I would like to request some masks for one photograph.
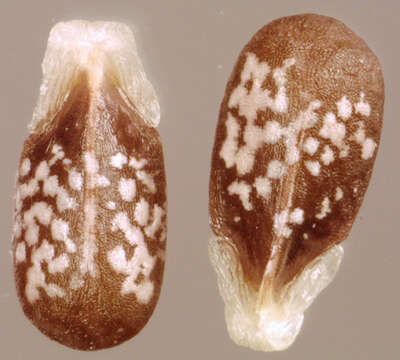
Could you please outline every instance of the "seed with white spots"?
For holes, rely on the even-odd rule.
[[[244,48],[236,62],[225,91],[221,105],[212,158],[209,194],[210,223],[215,236],[209,242],[209,255],[217,274],[219,289],[225,303],[225,316],[230,335],[236,343],[267,351],[285,349],[293,342],[301,327],[305,311],[317,295],[333,278],[340,264],[343,251],[339,244],[344,240],[355,219],[368,183],[381,132],[384,97],[382,73],[377,59],[362,40],[340,22],[320,15],[306,14],[279,19],[261,29]]]
[[[46,335],[69,347],[82,350],[94,350],[115,346],[135,335],[143,328],[152,314],[161,290],[166,246],[166,185],[161,142],[156,129],[160,115],[158,101],[153,88],[147,79],[137,52],[132,32],[124,24],[100,22],[73,21],[55,25],[51,32],[43,64],[43,82],[27,140],[24,145],[19,164],[16,188],[13,233],[13,258],[17,292],[26,316]],[[71,314],[71,309],[79,309],[79,314]]]

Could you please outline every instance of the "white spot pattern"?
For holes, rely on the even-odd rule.
[[[149,277],[152,270],[155,264],[156,259],[149,254],[142,231],[130,223],[126,213],[120,212],[115,217],[113,221],[112,230],[115,231],[122,230],[125,239],[131,246],[135,246],[133,258],[127,260],[124,248],[120,244],[108,253],[108,259],[114,270],[127,276],[122,285],[121,293],[124,294],[134,293],[140,303],[148,303],[152,298],[154,290],[154,286]],[[137,285],[136,280],[141,273],[143,278]]]
[[[147,159],[138,159],[133,156],[129,158],[121,153],[117,153],[109,159],[113,167],[121,170],[125,164],[135,170],[136,179],[121,177],[118,184],[118,189],[122,200],[129,202],[135,201],[134,218],[138,227],[131,224],[125,212],[118,212],[112,223],[112,231],[116,231],[121,230],[124,235],[124,239],[132,246],[134,246],[134,254],[131,259],[127,259],[125,250],[123,246],[119,245],[108,251],[107,258],[113,269],[117,272],[126,275],[126,277],[122,285],[121,294],[126,295],[132,293],[136,295],[138,301],[142,303],[147,303],[151,300],[154,290],[154,285],[149,277],[157,257],[164,259],[164,252],[160,250],[155,256],[151,256],[148,251],[144,235],[152,239],[161,227],[164,211],[162,207],[156,204],[153,205],[152,214],[152,222],[149,224],[150,216],[150,207],[148,202],[142,196],[139,201],[135,200],[137,193],[137,187],[139,182],[145,186],[145,189],[151,193],[155,193],[157,189],[153,178],[148,172],[143,169],[147,164]],[[105,206],[111,210],[116,210],[116,203],[108,201]],[[160,235],[159,242],[165,241],[166,234],[164,229]],[[138,283],[138,276],[143,276]]]
[[[271,91],[262,87],[267,76],[272,71],[266,62],[260,62],[255,54],[248,53],[241,75],[240,83],[232,92],[228,102],[229,109],[225,123],[226,131],[226,137],[220,149],[219,156],[224,160],[226,168],[236,167],[238,178],[227,187],[229,195],[238,195],[244,209],[248,211],[254,209],[249,197],[253,186],[256,190],[257,196],[268,200],[272,189],[271,179],[280,179],[284,177],[289,167],[300,160],[299,143],[310,156],[317,154],[321,163],[315,159],[304,161],[304,165],[311,175],[318,177],[321,173],[321,164],[328,167],[335,159],[335,153],[331,145],[337,149],[339,158],[343,158],[349,156],[350,146],[346,142],[346,125],[338,120],[333,112],[328,112],[322,115],[315,113],[323,104],[317,100],[311,101],[307,109],[302,112],[285,126],[280,125],[276,120],[267,121],[263,128],[255,124],[259,112],[263,112],[268,108],[277,114],[287,113],[289,105],[285,87],[286,81],[286,74],[289,68],[295,64],[294,58],[285,60],[282,67],[274,70],[272,76],[276,85],[276,94],[273,100],[270,95]],[[286,152],[284,162],[276,159],[270,159],[265,176],[258,176],[252,185],[240,178],[253,170],[256,153],[265,144],[275,144],[282,139]],[[278,249],[281,237],[289,237],[293,230],[287,224],[301,224],[304,220],[304,215],[302,209],[289,210],[292,206],[292,191],[285,209],[274,215],[274,231],[278,238],[274,246]],[[338,118],[344,121],[349,120],[353,113],[352,104],[346,96],[342,96],[336,103]],[[330,145],[324,144],[323,153],[317,153],[320,143],[315,137],[308,137],[303,141],[304,131],[316,125],[320,116],[322,120],[322,125],[319,131],[320,137],[329,141]],[[376,145],[372,139],[367,139],[361,131],[356,141],[362,146],[362,158],[366,159],[372,156]],[[359,113],[365,116],[369,116],[370,110],[369,104],[365,102],[365,95],[361,93],[361,101],[355,105],[355,113]],[[327,196],[322,202],[320,213],[315,217],[322,219],[331,211],[329,199]],[[239,138],[241,127],[235,112],[246,121],[240,141],[244,144],[239,146]],[[342,198],[343,194],[340,188],[336,195],[336,199]],[[236,222],[240,218],[236,216],[232,219]],[[267,267],[274,266],[272,261]],[[303,234],[304,238],[308,238],[308,234]]]
[[[43,261],[47,263],[50,268],[54,271],[61,270],[63,264],[59,264],[60,260],[54,258],[54,247],[44,240],[41,246],[32,253],[32,259],[33,266],[28,269],[27,274],[27,282],[25,290],[26,297],[30,303],[32,303],[39,299],[40,295],[38,288],[43,288],[49,297],[61,297],[65,296],[65,291],[55,284],[51,283],[47,284],[45,279],[45,275],[41,268],[41,264]]]
[[[47,203],[43,202],[37,202],[32,205],[30,209],[25,212],[23,218],[24,222],[24,226],[26,229],[25,235],[25,239],[28,245],[32,246],[38,243],[39,239],[39,227],[34,219],[36,219],[38,223],[45,226],[49,226],[53,212],[51,208]]]
[[[232,92],[229,102],[231,108],[238,107],[239,115],[246,117],[247,123],[244,133],[244,137],[245,145],[238,149],[237,135],[239,130],[239,126],[236,119],[232,116],[228,115],[228,119],[226,123],[227,131],[227,138],[220,151],[220,155],[224,160],[227,167],[231,167],[236,163],[237,170],[240,175],[246,174],[252,170],[254,162],[255,152],[264,142],[270,142],[277,141],[281,135],[279,124],[270,125],[263,130],[254,124],[259,110],[264,110],[268,108],[277,113],[282,113],[287,111],[288,103],[285,86],[286,82],[286,71],[295,63],[294,59],[287,59],[281,68],[276,68],[273,72],[273,77],[277,86],[277,92],[275,98],[271,98],[270,91],[261,88],[265,78],[270,72],[270,68],[266,62],[259,62],[256,56],[248,52],[246,62],[241,77],[241,82],[237,88]],[[253,85],[250,91],[246,88],[246,84],[249,80],[253,80]]]
[[[59,184],[58,176],[51,174],[51,167],[61,160],[63,164],[68,164],[64,158],[65,154],[60,145],[56,144],[51,149],[52,158],[48,161],[43,160],[37,165],[34,175],[28,182],[20,184],[16,193],[16,227],[14,235],[18,238],[21,234],[21,229],[25,229],[24,242],[18,243],[16,250],[16,264],[26,260],[26,246],[31,247],[31,256],[32,266],[27,269],[27,281],[25,289],[25,294],[28,301],[32,303],[38,299],[40,295],[38,288],[43,288],[49,297],[65,296],[65,291],[53,283],[47,284],[45,280],[45,275],[41,267],[43,261],[47,263],[47,268],[50,274],[63,273],[69,265],[69,257],[65,252],[54,259],[54,246],[49,244],[45,238],[38,247],[40,226],[49,227],[54,241],[64,241],[68,253],[76,252],[76,245],[68,236],[68,223],[56,218],[52,206],[44,201],[33,202],[30,208],[21,214],[23,200],[34,195],[39,192],[41,182],[43,196],[55,198],[57,208],[60,213],[69,210],[74,210],[77,204],[74,198],[70,197],[66,189]],[[80,186],[79,174],[73,171],[69,172],[68,181],[71,188],[76,191]],[[27,176],[31,172],[31,162],[23,161],[21,172]]]
[[[26,261],[26,244],[33,247],[39,243],[39,226],[45,226],[49,228],[53,240],[63,242],[66,251],[55,258],[55,247],[43,239],[40,246],[32,249],[31,254],[32,265],[27,272],[27,284],[25,290],[26,298],[33,304],[40,296],[39,288],[43,289],[50,297],[65,297],[65,291],[54,283],[46,283],[46,277],[41,264],[47,262],[47,269],[50,274],[64,272],[70,265],[69,253],[75,253],[78,249],[74,241],[70,238],[68,222],[54,216],[52,207],[45,202],[35,202],[23,215],[23,222],[21,216],[22,202],[25,198],[34,196],[40,189],[40,184],[43,183],[43,195],[55,198],[59,212],[76,209],[77,204],[74,198],[70,197],[66,189],[60,185],[58,176],[51,174],[51,166],[60,160],[67,166],[73,163],[68,159],[63,159],[65,155],[60,145],[54,145],[52,151],[53,156],[48,162],[44,161],[38,164],[33,178],[26,183],[18,186],[16,193],[16,216],[14,236],[20,237],[22,229],[25,229],[25,242],[19,242],[15,249],[15,260],[17,264]],[[142,304],[150,301],[155,288],[149,277],[158,256],[162,260],[165,253],[161,250],[151,257],[144,241],[144,233],[152,239],[162,226],[164,211],[161,206],[154,204],[151,219],[148,202],[142,198],[135,208],[135,219],[139,225],[143,227],[143,231],[131,225],[125,213],[118,213],[113,222],[113,231],[122,230],[126,240],[134,247],[135,255],[128,261],[121,245],[108,253],[108,260],[119,259],[119,264],[112,264],[117,271],[127,275],[121,290],[122,294],[134,293]],[[94,257],[97,251],[95,235],[96,209],[95,196],[87,196],[84,212],[85,216],[83,220],[84,228],[82,236],[80,271],[81,275],[77,273],[72,274],[69,283],[71,289],[78,289],[84,286],[83,275],[88,273],[95,278],[97,272]],[[142,168],[147,164],[147,160],[133,158],[129,160],[120,153],[110,159],[110,165],[121,170],[124,165],[128,165],[136,170],[136,176],[152,194],[156,191],[155,179]],[[88,189],[109,186],[111,181],[99,173],[99,164],[93,152],[87,152],[82,155],[87,176],[85,185]],[[125,201],[132,201],[136,195],[136,183],[134,179],[121,179],[120,184],[121,195]],[[74,168],[67,170],[67,180],[71,190],[81,191],[84,184],[83,175]],[[21,164],[19,176],[26,176],[32,171],[29,159],[24,159]],[[117,209],[114,201],[108,201],[105,206],[111,210]],[[159,241],[165,241],[166,233],[163,228]],[[143,275],[144,279],[137,283],[138,275]]]

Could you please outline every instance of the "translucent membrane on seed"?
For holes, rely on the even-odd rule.
[[[212,236],[209,243],[209,253],[212,264],[217,274],[217,279],[220,293],[225,303],[225,315],[228,331],[233,341],[240,345],[247,346],[255,350],[270,351],[284,350],[293,343],[301,328],[304,316],[304,312],[312,303],[321,291],[333,280],[340,265],[343,255],[343,248],[339,245],[334,246],[312,262],[293,280],[283,290],[280,300],[258,311],[255,311],[259,294],[251,290],[244,279],[242,267],[235,246],[228,240]]]
[[[86,68],[93,69],[93,60],[99,65],[98,71],[103,71],[103,67],[107,66],[107,73],[111,74],[123,95],[128,97],[147,124],[151,126],[157,126],[160,119],[160,108],[154,89],[148,80],[137,52],[135,40],[132,31],[125,24],[114,22],[91,22],[80,20],[58,23],[53,27],[49,36],[48,45],[42,65],[43,77],[39,98],[33,115],[33,119],[29,127],[33,132],[39,122],[49,114],[54,115],[60,108],[68,96],[70,85],[79,69]]]

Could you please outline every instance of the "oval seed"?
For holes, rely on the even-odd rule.
[[[216,132],[211,169],[209,211],[214,234],[209,247],[211,261],[217,273],[220,291],[226,306],[225,314],[229,334],[236,343],[258,350],[268,351],[285,349],[292,344],[302,325],[303,313],[322,289],[332,280],[340,264],[343,252],[340,244],[347,236],[354,221],[367,188],[378,147],[382,123],[384,96],[383,78],[377,58],[363,41],[339,21],[325,16],[307,14],[278,19],[259,30],[241,52],[226,88]]]
[[[17,292],[25,314],[37,328],[52,339],[70,347],[83,350],[94,350],[114,346],[134,336],[145,326],[157,303],[162,282],[166,236],[166,185],[161,141],[155,128],[159,121],[159,107],[155,93],[145,74],[137,52],[133,35],[128,27],[120,23],[73,21],[57,24],[51,31],[43,64],[43,80],[28,139],[24,143],[17,180],[14,237],[14,263]]]

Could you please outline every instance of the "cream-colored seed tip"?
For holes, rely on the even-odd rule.
[[[383,117],[384,87],[381,69],[377,58],[364,42],[342,23],[329,17],[311,14],[305,14],[278,19],[259,30],[241,52],[226,88],[220,111],[213,150],[209,194],[209,206],[211,226],[214,234],[208,246],[211,262],[216,271],[219,289],[225,304],[225,315],[229,334],[236,343],[258,350],[269,351],[284,350],[293,343],[302,326],[305,311],[317,296],[333,279],[341,262],[343,250],[339,244],[346,238],[356,217],[369,182],[379,143]]]
[[[147,78],[137,51],[134,35],[127,25],[116,22],[92,22],[80,20],[57,23],[51,30],[49,37],[46,51],[42,65],[43,77],[39,98],[30,127],[32,129],[50,112],[54,111],[54,107],[68,97],[68,84],[80,70],[87,68],[93,77],[100,76],[103,71],[107,71],[114,82],[118,84],[119,90],[125,96],[134,104],[136,110],[146,123],[152,126],[157,126],[160,120],[160,107],[153,87]]]
[[[43,63],[43,80],[29,135],[23,146],[16,185],[13,247],[16,288],[24,312],[37,328],[49,337],[67,346],[82,350],[94,350],[115,346],[136,335],[147,323],[156,305],[161,289],[164,265],[166,238],[166,185],[162,146],[156,127],[159,120],[159,107],[153,87],[147,79],[137,52],[133,35],[127,25],[105,22],[72,21],[58,24],[52,29]]]

